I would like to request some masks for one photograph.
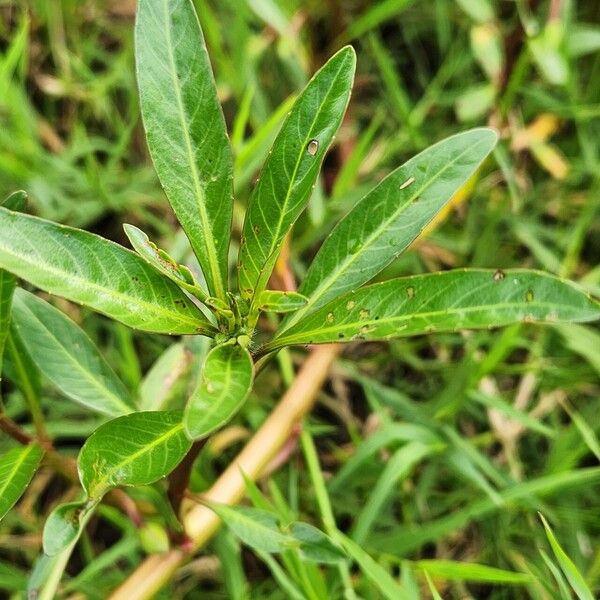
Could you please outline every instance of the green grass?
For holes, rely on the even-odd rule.
[[[349,566],[304,564],[295,550],[276,557],[252,552],[224,530],[163,592],[163,598],[434,598],[457,598],[549,600],[600,593],[599,332],[597,325],[535,327],[525,324],[502,330],[437,335],[345,348],[290,460],[258,485],[264,497],[280,514],[317,525],[344,546],[354,562]],[[545,29],[548,1],[530,15],[519,2],[489,2],[496,16],[485,30],[507,47],[500,79],[494,79],[490,54],[471,43],[483,3],[451,0],[357,2],[196,0],[235,149],[236,206],[233,214],[237,240],[256,173],[289,106],[289,99],[333,51],[350,42],[358,52],[357,81],[348,113],[307,210],[295,227],[290,264],[300,279],[326,234],[371,185],[423,148],[468,126],[491,125],[500,129],[501,144],[479,173],[475,190],[440,225],[382,273],[381,279],[455,267],[536,268],[575,279],[591,293],[600,296],[600,6],[581,0],[563,4],[563,44],[555,48],[542,32],[529,51],[523,30]],[[190,254],[152,170],[143,139],[134,75],[132,3],[95,0],[3,0],[0,13],[0,196],[26,188],[34,214],[91,230],[126,245],[121,223],[137,223],[177,261]],[[57,306],[82,323],[128,388],[168,398],[168,408],[179,409],[193,386],[205,345],[195,338],[181,341],[186,364],[156,363],[173,341],[131,331],[60,300]],[[6,349],[2,388],[7,414],[31,434],[41,426],[60,454],[71,458],[102,419],[72,404],[36,369],[21,348]],[[100,599],[138,564],[151,545],[121,508],[102,504],[69,563],[60,593]],[[0,590],[17,598],[41,548],[42,523],[58,501],[73,501],[73,488],[49,463],[34,479],[23,500],[0,524]],[[304,355],[296,350],[271,363],[258,379],[250,401],[228,428],[233,441],[203,448],[192,475],[192,491],[206,490],[241,446],[244,434],[257,428],[285,390],[293,364]],[[128,490],[148,521],[173,530],[173,517],[155,488]],[[161,367],[171,377],[164,390],[143,388],[147,375],[156,377]],[[550,124],[548,139],[526,137],[525,128],[536,122]],[[14,447],[2,433],[0,451]]]

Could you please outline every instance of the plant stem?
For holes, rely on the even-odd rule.
[[[0,429],[12,438],[21,444],[27,445],[33,441],[33,438],[19,427],[12,419],[5,414],[0,413]]]
[[[199,454],[206,443],[207,438],[194,443],[188,453],[182,461],[168,477],[169,483],[168,496],[175,515],[179,515],[183,498],[190,479],[191,471],[194,463]]]
[[[6,349],[10,354],[19,380],[18,384],[30,412],[38,440],[43,445],[49,444],[50,440],[45,430],[43,409],[41,407],[40,399],[35,388],[31,383],[29,379],[26,367],[21,357],[19,349],[16,345],[12,335],[9,335],[6,341]]]
[[[341,350],[341,346],[325,345],[312,351],[293,382],[274,410],[245,447],[204,496],[207,501],[235,504],[243,498],[245,491],[244,475],[253,480],[259,477],[263,469],[285,443],[295,425],[312,407],[331,366]],[[160,555],[154,555],[146,559],[110,597],[111,600],[139,600],[152,598],[170,579],[179,566],[190,557],[191,552],[177,548]],[[197,551],[210,539],[220,526],[220,521],[214,512],[202,505],[193,505],[184,517],[184,528],[191,541],[191,551]],[[184,502],[183,509],[190,504]]]

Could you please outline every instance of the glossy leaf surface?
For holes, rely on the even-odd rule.
[[[16,284],[16,278],[10,273],[0,268],[0,374],[2,371],[3,357],[10,324],[12,303],[13,295]]]
[[[136,252],[151,266],[174,282],[179,286],[193,294],[206,296],[206,293],[198,286],[189,270],[184,266],[179,265],[165,253],[158,248],[152,243],[147,235],[143,231],[131,224],[124,224],[123,228],[128,238]]]
[[[100,497],[113,487],[121,485],[139,486],[154,482],[170,473],[182,459],[191,447],[191,443],[184,434],[181,413],[177,411],[132,413],[112,420],[100,426],[85,443],[80,452],[78,459],[78,468],[82,484],[91,499]]]
[[[141,0],[138,4],[135,37],[137,72],[141,109],[149,149],[161,183],[202,267],[211,294],[224,299],[227,286],[227,262],[233,203],[232,178],[232,155],[227,136],[224,118],[217,96],[216,88],[201,28],[191,0]]]
[[[114,243],[91,233],[53,223],[49,221],[0,208],[0,266],[46,291],[84,305],[134,328],[159,333],[212,335],[212,327],[197,308],[176,285],[159,274],[137,255]]]
[[[600,305],[572,283],[540,272],[516,269],[504,272],[487,270],[457,270],[396,279],[362,288],[334,300],[306,317],[265,346],[266,350],[292,344],[305,344],[362,340],[382,340],[433,332],[494,327],[521,321],[589,321],[600,318]]]
[[[9,210],[21,212],[25,210],[27,203],[27,199],[28,197],[25,191],[20,190],[15,192],[11,194],[0,203],[1,206]]]
[[[0,376],[2,371],[4,351],[10,323],[12,300],[13,294],[16,284],[16,278],[10,273],[0,268]],[[10,210],[17,211],[21,211],[25,209],[27,198],[27,194],[23,191],[17,191],[5,198],[0,205]]]
[[[304,296],[295,292],[280,291],[272,290],[265,290],[260,295],[258,299],[258,308],[263,311],[278,313],[288,313],[297,310],[306,304],[308,299]]]
[[[43,300],[22,289],[18,289],[15,294],[13,310],[13,323],[31,358],[42,373],[68,397],[94,410],[105,414],[116,415],[132,412],[135,405],[128,391],[102,356],[87,334],[75,323],[64,314]]]
[[[332,141],[344,115],[349,100],[354,74],[356,58],[352,47],[345,47],[332,57],[310,81],[296,101],[274,143],[251,197],[245,218],[239,256],[239,287],[244,298],[248,299],[265,289],[282,244],[286,235],[306,205],[326,152]]]
[[[43,536],[43,548],[45,553],[49,556],[53,556],[64,550],[76,541],[80,535],[82,527],[82,518],[86,501],[76,501],[58,505],[49,515],[44,525]]]
[[[206,357],[197,387],[188,401],[185,412],[184,422],[187,435],[192,439],[197,439],[205,436],[226,423],[242,406],[251,390],[253,379],[253,363],[248,351],[238,345],[228,344],[213,348]]]
[[[26,446],[13,448],[0,457],[0,518],[4,517],[5,515],[19,499],[24,492],[37,469],[43,454],[41,447],[36,444],[31,444]]]
[[[366,283],[409,246],[474,172],[495,145],[497,137],[493,130],[480,128],[450,137],[428,148],[391,173],[363,198],[345,218],[340,221],[322,245],[298,291],[309,298],[308,303],[285,321],[284,327],[288,328],[305,316],[337,297]]]

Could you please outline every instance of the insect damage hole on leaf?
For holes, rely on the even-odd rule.
[[[311,139],[307,146],[307,151],[311,156],[315,156],[317,153],[319,148],[319,144],[318,140],[314,139]]]
[[[411,185],[415,182],[415,178],[416,177],[412,176],[411,177],[401,184],[399,189],[401,189],[401,190],[405,189]]]

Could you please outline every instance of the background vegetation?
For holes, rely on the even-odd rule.
[[[237,230],[256,174],[291,100],[313,71],[343,43],[353,43],[358,55],[357,80],[349,111],[307,212],[295,229],[289,264],[301,276],[324,236],[374,182],[426,146],[466,127],[485,123],[499,129],[501,142],[476,179],[459,195],[445,221],[384,272],[383,277],[465,266],[538,268],[575,279],[595,295],[600,295],[600,53],[600,4],[586,1],[361,0],[196,0],[236,153]],[[424,572],[428,572],[443,598],[569,598],[570,591],[536,511],[544,513],[561,544],[593,589],[600,590],[600,418],[600,332],[592,326],[519,326],[503,330],[439,335],[345,348],[304,427],[312,433],[318,457],[292,444],[259,488],[281,512],[322,526],[323,508],[330,504],[338,524],[392,576],[399,574],[408,598],[431,598]],[[189,251],[150,166],[140,122],[133,62],[133,1],[125,0],[0,0],[0,196],[20,188],[29,191],[33,213],[92,230],[128,246],[120,225],[125,221],[143,226],[177,260]],[[205,553],[183,569],[164,593],[164,598],[290,598],[292,589],[307,598],[341,598],[350,594],[338,569],[302,566],[287,558],[280,563],[242,547],[228,532],[221,532]],[[68,566],[62,594],[103,599],[147,554],[160,549],[170,517],[150,488],[131,492],[136,505],[133,516],[114,506],[102,505]],[[139,391],[147,408],[167,394],[174,408],[183,402],[205,348],[195,340],[174,341],[137,333],[59,300],[59,307],[85,326],[129,388]],[[62,456],[71,457],[101,421],[63,398],[19,352],[8,353],[2,385],[8,414],[26,430],[48,437]],[[40,550],[44,518],[58,502],[72,499],[75,489],[49,463],[38,473],[20,504],[0,525],[0,592],[18,597]],[[193,474],[192,490],[205,490],[263,420],[286,388],[293,364],[284,358],[261,374],[250,402],[236,419],[203,449]],[[349,574],[361,598],[383,597],[366,572],[358,569]],[[530,575],[511,585],[501,581],[505,575],[458,563],[482,564]],[[32,396],[40,400],[45,418],[31,419],[28,409]],[[304,359],[300,350],[289,355],[295,363]],[[13,444],[1,437],[0,452]]]

